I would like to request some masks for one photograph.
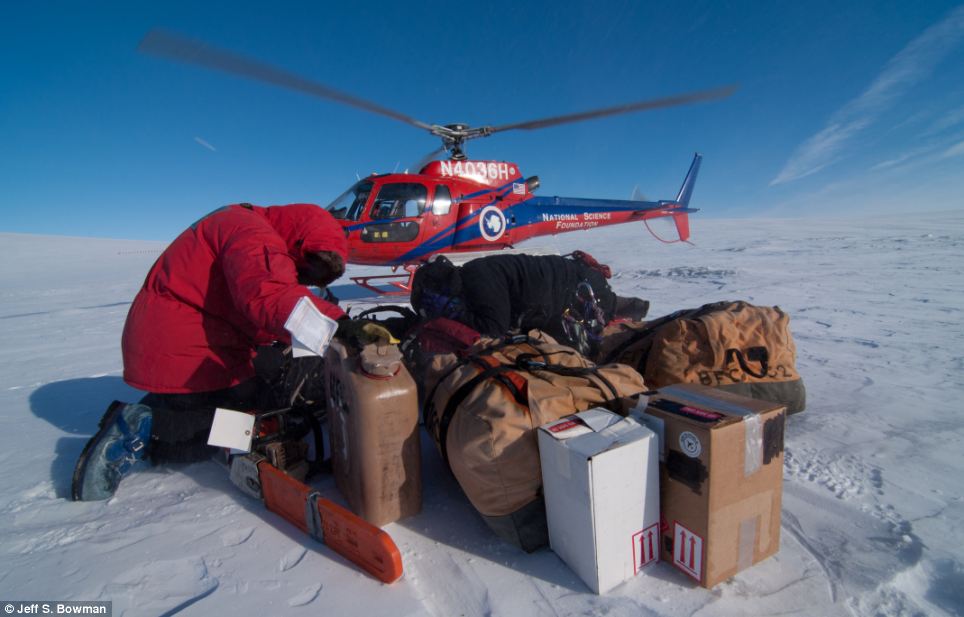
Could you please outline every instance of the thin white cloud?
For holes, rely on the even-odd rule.
[[[956,156],[964,155],[964,141],[961,141],[950,147],[942,153],[942,158],[948,158]]]
[[[938,64],[964,36],[964,5],[953,10],[942,20],[926,30],[892,58],[888,62],[882,71],[866,90],[834,113],[824,128],[801,144],[769,185],[774,185],[798,179],[812,174],[835,162],[853,137],[870,125],[901,96],[930,75]]]
[[[217,152],[216,148],[202,138],[195,136],[194,141],[203,147],[208,149],[213,152]]]
[[[929,135],[940,133],[959,124],[964,123],[964,106],[944,113],[941,117],[934,121],[924,134]]]
[[[895,158],[889,159],[876,164],[871,167],[871,171],[890,168],[901,164],[913,158],[919,154],[919,152],[915,151],[914,152],[906,153]]]
[[[929,210],[964,209],[964,177],[946,175],[932,168],[931,164],[938,160],[939,154],[923,157],[905,167],[900,173],[869,171],[847,176],[840,180],[827,183],[811,191],[795,194],[783,200],[774,202],[761,209],[758,215],[764,217],[836,216],[841,214],[874,216],[878,214],[904,212],[911,210]]]

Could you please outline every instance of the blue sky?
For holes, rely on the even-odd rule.
[[[544,195],[629,198],[635,185],[649,198],[674,197],[695,150],[706,156],[692,203],[707,216],[820,216],[964,208],[964,6],[953,2],[494,2],[398,3],[88,2],[3,2],[0,13],[0,231],[167,240],[204,213],[229,202],[327,204],[360,175],[406,168],[437,145],[435,138],[396,121],[228,75],[139,54],[136,45],[151,28],[159,27],[267,62],[431,123],[503,124],[735,83],[740,90],[727,100],[527,132],[509,132],[469,143],[471,158],[515,161],[526,175],[539,174]]]

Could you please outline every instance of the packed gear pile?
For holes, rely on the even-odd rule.
[[[402,575],[401,557],[390,537],[378,527],[421,511],[420,420],[470,502],[497,536],[529,552],[549,543],[537,437],[539,427],[600,406],[625,417],[657,388],[686,383],[706,385],[786,406],[789,414],[803,410],[805,400],[787,315],[778,308],[757,307],[744,302],[719,302],[644,322],[648,301],[617,296],[609,285],[610,270],[583,252],[567,256],[499,255],[479,258],[457,267],[441,256],[417,270],[411,295],[412,307],[380,306],[349,319],[337,305],[317,300],[323,315],[340,318],[324,357],[295,355],[288,338],[250,336],[263,344],[252,358],[239,352],[231,372],[204,369],[195,377],[214,390],[178,393],[173,373],[159,376],[154,391],[138,405],[112,404],[78,463],[74,478],[74,499],[104,499],[112,495],[122,477],[141,460],[200,460],[211,455],[207,437],[216,406],[254,414],[249,453],[223,456],[239,489],[386,583]],[[150,290],[169,274],[164,255],[152,270],[125,330],[125,358],[131,357],[130,376],[146,375],[147,351],[132,344],[132,332],[143,330],[141,313],[163,300]],[[314,474],[331,469],[351,511],[326,500],[308,484]],[[218,216],[256,226],[273,213],[237,206]],[[182,235],[197,242],[206,218]],[[231,354],[212,348],[195,358],[206,366],[206,354]],[[286,268],[277,270],[293,280],[302,273]],[[302,244],[277,248],[302,255]],[[266,289],[257,285],[246,292],[255,297]],[[324,435],[328,436],[330,460],[326,460]],[[330,269],[334,252],[322,261]]]

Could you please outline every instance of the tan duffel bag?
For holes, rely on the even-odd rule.
[[[650,322],[615,324],[606,329],[597,359],[601,362],[621,362],[636,367],[645,377],[648,386],[658,388],[677,383],[699,383],[728,390],[749,397],[786,404],[788,414],[803,411],[806,401],[805,388],[795,365],[796,351],[789,325],[789,316],[778,307],[760,307],[741,301],[725,301],[705,305],[699,308],[680,311]]]
[[[427,394],[424,413],[426,427],[472,505],[479,511],[488,525],[501,537],[529,552],[548,543],[536,429],[547,422],[599,405],[625,414],[633,402],[628,398],[646,390],[642,377],[633,368],[623,365],[596,366],[573,349],[556,343],[551,337],[535,329],[527,335],[503,339],[481,339],[461,358],[451,353],[434,357],[426,373]]]

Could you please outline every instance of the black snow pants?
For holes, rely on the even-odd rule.
[[[316,356],[291,358],[289,353],[274,346],[260,349],[255,362],[257,376],[230,388],[213,391],[178,394],[148,393],[139,401],[152,409],[152,429],[150,455],[152,463],[185,463],[206,460],[219,450],[206,443],[217,407],[239,411],[267,411],[290,407],[301,407],[317,413],[324,405],[323,377],[324,371],[323,358]]]

